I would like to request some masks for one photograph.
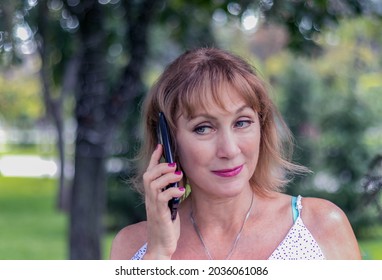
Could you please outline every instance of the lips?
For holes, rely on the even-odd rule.
[[[229,169],[213,170],[212,172],[216,175],[222,177],[233,177],[237,175],[242,171],[243,167],[243,165],[242,165]]]

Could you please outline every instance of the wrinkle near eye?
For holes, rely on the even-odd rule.
[[[204,125],[203,125],[196,127],[194,130],[195,133],[200,135],[204,135],[209,133],[212,132],[212,127]]]
[[[245,128],[250,126],[253,122],[254,121],[248,120],[240,120],[236,122],[235,127],[240,128]],[[242,125],[239,125],[240,124]]]

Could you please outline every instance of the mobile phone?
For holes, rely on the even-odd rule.
[[[164,154],[164,158],[167,163],[174,163],[174,156],[171,147],[171,141],[168,126],[167,121],[162,111],[159,114],[159,122],[157,127],[157,131],[159,142],[163,147]],[[171,219],[174,220],[176,219],[177,212],[180,201],[180,198],[172,198],[168,203],[171,213]],[[171,187],[178,187],[178,183],[176,182],[177,183],[172,183],[168,185],[165,189],[167,189]]]

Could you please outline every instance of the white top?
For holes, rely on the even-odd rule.
[[[283,240],[274,251],[268,259],[271,260],[324,260],[325,257],[320,247],[312,235],[303,222],[301,218],[301,211],[302,207],[301,200],[301,196],[297,196],[296,204],[292,206],[298,211],[294,223],[288,233]],[[147,249],[147,243],[145,243],[136,253],[132,258],[132,260],[141,260],[145,254]]]

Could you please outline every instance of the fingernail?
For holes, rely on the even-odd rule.
[[[185,188],[183,187],[179,187],[178,189],[183,192],[184,190],[185,192]]]
[[[177,164],[175,163],[168,163],[169,168],[170,167],[173,167]]]
[[[174,172],[176,175],[181,175],[182,173],[182,171],[178,170]]]
[[[156,148],[154,149],[157,150],[158,150],[158,149],[160,145],[161,144],[157,144]]]

